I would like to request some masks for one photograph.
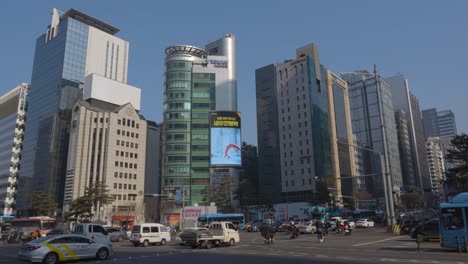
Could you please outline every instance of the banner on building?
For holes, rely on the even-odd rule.
[[[210,149],[211,155],[210,162],[211,166],[241,166],[241,123],[240,112],[217,111],[219,112],[210,112]]]

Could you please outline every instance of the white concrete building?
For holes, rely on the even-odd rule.
[[[439,193],[443,193],[443,181],[445,177],[445,172],[444,157],[441,145],[442,144],[439,137],[429,137],[426,141],[426,149],[429,168],[430,173],[431,189]]]
[[[91,95],[98,95],[103,93],[96,90],[111,91],[112,87],[117,87],[107,101],[103,101],[103,97],[94,98],[91,96],[85,100],[77,102],[73,108],[68,157],[64,196],[64,212],[68,211],[73,200],[85,194],[85,189],[97,182],[102,182],[106,185],[110,195],[114,198],[113,203],[106,205],[100,205],[94,209],[93,219],[110,222],[113,215],[135,215],[135,221],[140,222],[144,220],[144,194],[145,172],[146,140],[147,122],[139,113],[132,103],[122,104],[122,98],[129,100],[134,100],[139,109],[140,97],[138,88],[98,76],[88,76],[86,81],[98,78],[98,82],[87,81],[90,86],[86,87]]]

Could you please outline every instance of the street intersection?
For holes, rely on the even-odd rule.
[[[73,263],[107,263],[111,264],[161,263],[167,264],[174,263],[220,263],[224,264],[237,263],[282,263],[286,262],[301,263],[418,263],[445,264],[468,264],[468,253],[461,253],[451,250],[441,249],[438,242],[428,242],[422,244],[422,250],[418,252],[416,242],[407,236],[402,236],[386,233],[384,227],[377,227],[366,229],[355,229],[350,237],[332,233],[326,237],[324,243],[319,243],[315,235],[302,235],[292,241],[286,233],[277,233],[275,245],[265,245],[259,233],[241,232],[241,242],[233,247],[221,247],[209,249],[194,249],[179,245],[178,241],[172,241],[165,246],[135,247],[126,241],[113,244],[115,253],[113,257],[106,261],[98,261],[94,260],[75,262]],[[19,245],[5,244],[0,247],[0,263],[25,263],[16,259],[16,255]]]

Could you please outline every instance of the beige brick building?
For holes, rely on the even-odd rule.
[[[68,155],[67,170],[64,197],[64,212],[68,212],[71,201],[83,195],[86,187],[100,181],[105,183],[114,200],[111,204],[99,206],[94,210],[93,220],[99,220],[111,223],[113,215],[134,215],[137,223],[144,220],[144,207],[143,203],[144,193],[145,162],[146,148],[146,136],[147,122],[131,104],[127,103],[120,106],[95,99],[89,99],[85,101],[78,101],[73,108]]]

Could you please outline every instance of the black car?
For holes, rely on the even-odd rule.
[[[404,219],[400,225],[401,227],[400,231],[400,235],[404,235],[406,234],[410,235],[410,234],[414,228],[421,224],[421,222],[419,221],[414,220],[410,220],[406,219],[405,221]]]
[[[423,240],[428,241],[426,240],[433,239],[438,239],[439,237],[439,222],[437,218],[434,218],[422,223],[412,229],[411,234],[411,238],[416,239],[420,234],[423,238]]]

